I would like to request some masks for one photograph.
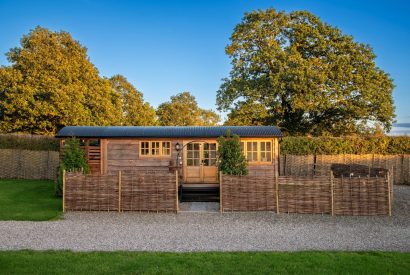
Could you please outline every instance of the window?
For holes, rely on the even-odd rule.
[[[249,162],[254,162],[258,161],[258,142],[247,142],[247,151],[246,149],[247,154],[246,157]]]
[[[187,145],[187,166],[200,166],[200,144],[198,143],[191,143]]]
[[[141,145],[141,155],[149,155],[149,142],[142,142],[140,143]]]
[[[271,142],[260,142],[260,161],[263,162],[270,162],[271,160]]]
[[[171,142],[162,142],[162,153],[160,154],[164,155],[169,156],[171,155]]]
[[[160,142],[151,142],[151,154],[152,156],[156,156],[160,155]]]
[[[170,156],[171,154],[171,142],[167,141],[162,141],[164,142],[158,141],[141,141],[140,144],[140,155],[143,156]]]
[[[204,165],[207,166],[216,166],[216,154],[217,150],[216,147],[216,143],[205,143],[204,146],[203,155],[204,153],[203,159],[204,157]]]
[[[271,162],[272,160],[272,142],[270,141],[248,141],[244,142],[245,141],[241,142],[241,149],[244,155],[249,162]]]

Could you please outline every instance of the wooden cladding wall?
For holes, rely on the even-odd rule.
[[[143,171],[119,171],[116,173],[102,175],[75,173],[65,173],[63,201],[63,210],[86,211],[143,211],[166,212],[176,212],[178,208],[178,204],[176,175],[172,173],[155,172],[151,170]]]
[[[167,171],[172,161],[176,161],[177,153],[175,145],[178,141],[181,145],[183,141],[171,140],[171,156],[140,156],[139,148],[141,140],[122,140],[108,139],[103,144],[103,150],[106,150],[106,155],[104,155],[104,172],[107,173],[123,170],[129,171],[133,170],[137,171],[144,167],[162,167],[163,172]]]
[[[392,183],[388,177],[382,178],[333,178],[329,172],[329,176],[308,177],[284,176],[276,177],[260,175],[233,176],[227,175],[221,175],[221,212],[238,211],[274,211],[281,213],[320,214],[345,215],[391,215],[392,189]]]

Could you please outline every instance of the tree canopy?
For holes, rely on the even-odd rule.
[[[97,69],[89,60],[87,56],[87,50],[67,32],[53,32],[41,27],[37,27],[22,38],[20,47],[13,48],[7,54],[10,66],[0,68],[0,132],[21,132],[52,135],[60,128],[66,125],[117,125],[121,123],[121,116],[120,97],[111,87],[109,80],[101,78]]]
[[[229,77],[225,78],[217,94],[217,103],[219,111],[229,111],[227,124],[240,125],[245,122],[256,125],[262,124],[267,125],[272,124],[277,125],[285,132],[295,135],[320,135],[327,134],[340,135],[360,132],[375,124],[380,125],[389,132],[395,115],[392,96],[394,85],[389,75],[375,65],[375,54],[370,46],[353,41],[352,36],[343,34],[339,29],[322,22],[317,16],[305,11],[298,11],[289,13],[277,12],[273,9],[246,13],[241,23],[237,25],[230,39],[231,43],[226,48],[226,53],[231,59],[232,67]]]
[[[125,77],[121,75],[116,75],[110,78],[111,84],[114,90],[120,95],[122,108],[122,113],[123,117],[122,121],[122,125],[131,126],[151,126],[156,124],[156,115],[155,110],[148,102],[144,102],[143,94],[136,89],[131,83],[129,83]]]
[[[188,92],[183,92],[171,97],[171,100],[167,102],[163,103],[158,106],[157,111],[158,121],[160,125],[169,126],[204,126],[215,125],[220,121],[219,115],[214,112],[210,110],[203,109],[199,107],[195,97]]]

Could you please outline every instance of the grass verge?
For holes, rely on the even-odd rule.
[[[244,274],[348,274],[408,274],[410,267],[410,253],[388,252],[271,252],[244,252],[224,253],[220,252],[200,253],[160,253],[138,252],[86,252],[52,251],[37,252],[33,251],[1,251],[0,256],[0,269],[3,274],[27,273],[32,274],[106,274],[110,273],[121,274]]]
[[[62,212],[62,206],[61,199],[54,197],[54,185],[53,181],[47,180],[0,180],[0,220],[38,221],[43,221],[56,219],[60,217]]]

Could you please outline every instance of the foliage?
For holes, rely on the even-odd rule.
[[[88,166],[84,150],[80,147],[80,143],[79,139],[72,137],[74,138],[69,138],[65,140],[64,147],[64,155],[62,164],[63,164],[65,169],[68,170],[81,170],[85,173],[89,173],[89,166]]]
[[[248,164],[242,152],[241,148],[240,139],[238,135],[231,136],[229,129],[226,134],[226,137],[222,136],[218,138],[218,143],[219,165],[219,170],[226,174],[233,175],[244,175],[248,174],[247,164]]]
[[[73,137],[74,138],[69,138],[65,140],[64,147],[64,153],[63,160],[59,167],[58,176],[56,183],[55,194],[61,197],[62,193],[63,171],[76,171],[80,170],[85,173],[89,173],[90,169],[87,162],[84,150],[80,146],[80,141]]]
[[[375,65],[375,55],[371,47],[354,41],[352,37],[344,34],[338,29],[323,22],[316,16],[306,11],[296,11],[288,14],[270,9],[247,13],[240,24],[236,26],[231,38],[231,42],[226,48],[227,55],[231,58],[232,67],[229,77],[225,78],[217,94],[217,103],[219,111],[230,111],[228,123],[236,124],[245,121],[255,124],[278,125],[283,131],[292,135],[310,134],[315,136],[326,135],[343,135],[365,131],[370,125],[378,123],[387,131],[391,128],[394,116],[392,93],[394,85],[389,75]],[[255,118],[257,113],[262,113],[262,122]],[[244,106],[253,108],[251,110],[243,110]]]
[[[62,251],[23,251],[0,251],[0,268],[4,274],[84,274],[88,273],[97,274],[407,274],[410,267],[409,253],[391,252],[322,252],[318,251],[288,252],[210,252],[180,253],[158,252],[84,252]]]
[[[144,102],[143,94],[136,89],[131,83],[129,83],[125,77],[121,75],[116,75],[110,78],[111,84],[114,90],[119,94],[121,98],[123,119],[122,121],[122,125],[131,126],[150,126],[156,124],[156,117],[155,110],[148,102]]]
[[[231,112],[227,114],[228,118],[224,125],[238,126],[261,125],[265,125],[269,124],[269,115],[267,111],[266,107],[259,103],[253,102],[237,102],[235,108],[231,110]]]
[[[0,220],[40,221],[53,220],[60,217],[62,208],[61,199],[55,198],[53,195],[53,182],[46,180],[0,180]]]
[[[53,138],[46,136],[25,135],[21,134],[0,134],[0,149],[20,149],[24,150],[45,151],[59,151],[59,143],[58,139]]]
[[[109,80],[101,78],[98,71],[88,58],[86,48],[72,38],[70,34],[64,31],[54,32],[41,27],[37,27],[22,38],[20,47],[13,48],[7,54],[10,66],[0,68],[0,132],[20,132],[37,134],[52,135],[59,129],[66,125],[119,125],[121,121],[121,115],[120,97],[112,88]]]
[[[286,137],[282,138],[280,145],[281,154],[303,155],[314,154],[324,154],[328,155],[345,154],[410,154],[410,137],[389,137],[385,136],[383,137]]]
[[[206,126],[215,125],[219,122],[220,118],[216,113],[211,110],[206,110],[199,107],[195,97],[188,92],[184,92],[171,97],[171,101],[160,104],[157,110],[157,114],[160,125],[167,126]]]

